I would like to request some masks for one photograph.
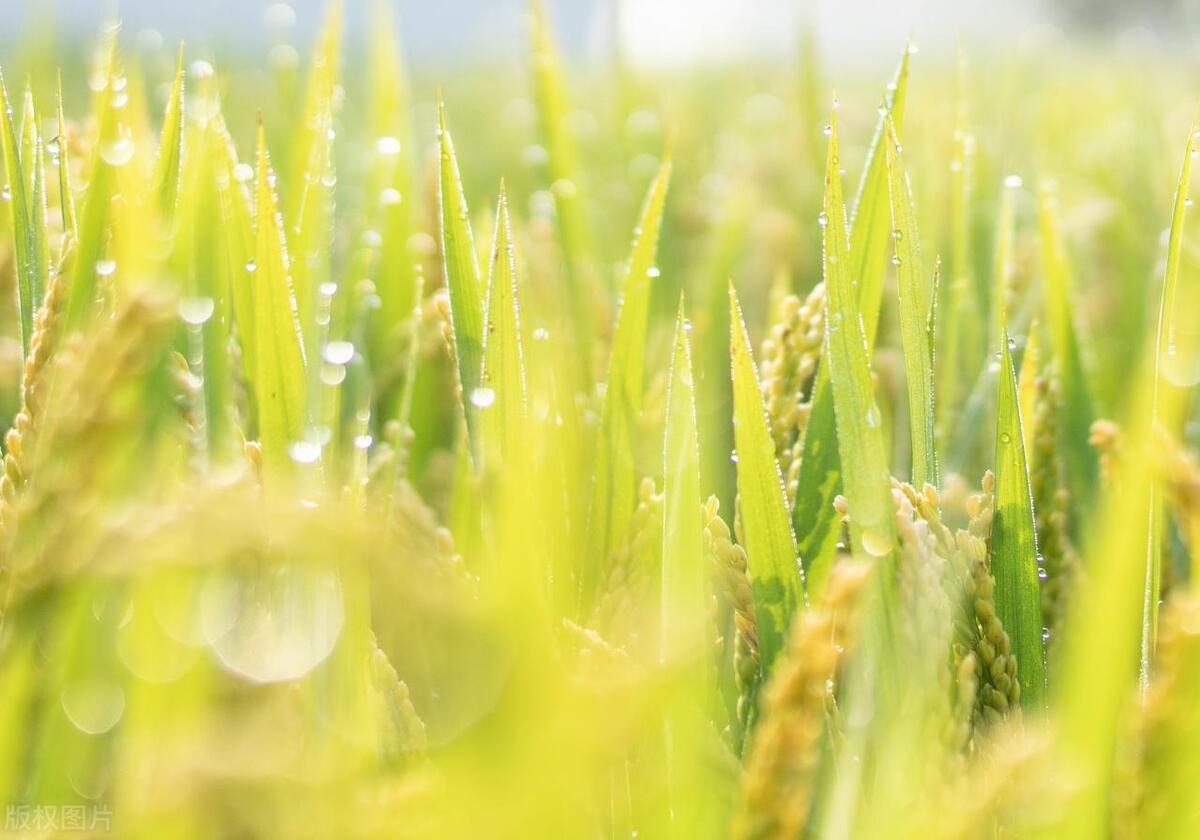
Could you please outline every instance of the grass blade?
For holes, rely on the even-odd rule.
[[[851,509],[851,551],[857,556],[885,557],[895,543],[895,525],[888,469],[881,428],[881,415],[873,392],[864,321],[851,270],[852,262],[846,235],[846,218],[839,166],[837,108],[833,110],[825,181],[823,262],[827,299],[825,358],[831,382],[844,490]]]
[[[439,103],[440,174],[439,183],[439,198],[443,265],[449,297],[454,345],[458,366],[462,403],[472,450],[478,456],[480,449],[478,422],[472,400],[480,384],[483,341],[483,290],[468,213],[452,139],[447,125],[444,105]]]
[[[804,578],[788,513],[786,495],[763,402],[752,351],[737,295],[730,283],[731,358],[738,493],[745,545],[752,582],[758,626],[762,667],[767,670],[780,650],[792,615],[804,601]]]
[[[1064,410],[1059,421],[1059,445],[1062,449],[1068,486],[1079,511],[1086,516],[1099,478],[1098,462],[1094,448],[1087,443],[1089,430],[1095,418],[1091,396],[1083,367],[1070,297],[1071,273],[1059,228],[1056,196],[1048,184],[1043,184],[1039,192],[1038,212],[1045,304],[1053,354],[1061,384]]]
[[[176,73],[166,107],[160,144],[153,182],[158,195],[159,203],[167,220],[173,217],[179,197],[183,161],[184,139],[184,122],[183,115],[185,88],[184,49],[181,43]]]
[[[73,242],[78,240],[79,235],[74,196],[70,182],[70,164],[66,124],[63,107],[61,71],[57,80],[57,118],[58,136],[55,142],[58,160],[60,200],[63,228],[69,240]]]
[[[912,481],[917,488],[929,483],[938,486],[938,470],[935,449],[935,430],[933,358],[929,326],[931,310],[935,297],[926,285],[910,185],[894,123],[888,118],[885,147],[893,226],[898,283],[901,333],[907,381],[912,447]]]
[[[803,445],[802,466],[793,513],[794,530],[800,538],[800,552],[805,561],[810,597],[818,597],[833,561],[840,528],[833,501],[842,490],[843,477],[838,448],[833,442],[838,440],[828,360],[820,365],[813,393],[813,407]],[[853,276],[859,278],[858,302],[863,315],[863,332],[872,347],[881,304],[883,276],[886,266],[890,220],[886,163],[882,140],[885,133],[885,117],[881,114],[865,165],[850,233]],[[909,54],[907,49],[885,98],[885,108],[899,133],[902,129],[907,95]]]
[[[219,238],[229,274],[232,312],[241,348],[243,376],[252,384],[257,375],[256,334],[254,304],[255,293],[254,272],[249,270],[251,266],[257,267],[255,260],[255,230],[251,199],[245,180],[250,171],[238,163],[236,151],[220,113],[214,116],[208,131],[213,170],[219,175],[216,180],[221,222]]]
[[[995,515],[990,542],[992,573],[996,581],[995,597],[997,613],[1010,636],[1018,664],[1023,707],[1040,709],[1045,703],[1045,677],[1041,598],[1038,570],[1035,523],[1015,369],[1007,335],[1004,334],[999,383],[995,453],[996,475]]]
[[[292,447],[300,443],[304,433],[306,410],[306,381],[304,349],[295,296],[289,274],[289,262],[277,197],[272,186],[274,178],[266,145],[265,130],[260,121],[258,137],[258,149],[255,256],[251,282],[253,291],[254,331],[249,340],[255,344],[256,371],[253,379],[264,470],[279,475],[288,474],[290,455],[300,464],[315,462],[320,450],[309,440],[292,453]]]
[[[526,406],[526,383],[519,313],[519,298],[511,226],[506,195],[502,183],[498,205],[494,243],[486,306],[486,328],[483,336],[481,393],[485,397],[475,401],[483,411],[483,426],[487,436],[485,458],[489,463],[504,464],[519,451]]]
[[[568,122],[569,107],[561,64],[544,4],[538,0],[531,2],[533,78],[542,141],[546,149],[558,222],[558,231],[567,271],[567,302],[579,334],[580,346],[585,346],[593,325],[586,303],[593,261],[591,236],[583,208],[584,187],[574,137]]]
[[[24,354],[28,353],[33,327],[33,315],[40,302],[41,284],[37,261],[35,234],[30,206],[29,186],[20,157],[20,146],[7,91],[0,75],[0,144],[3,148],[5,175],[8,187],[16,263],[20,335]]]
[[[1199,337],[1188,322],[1195,310],[1197,291],[1190,283],[1180,305],[1180,268],[1183,257],[1183,228],[1188,205],[1193,155],[1196,151],[1200,131],[1194,124],[1187,141],[1173,206],[1155,347],[1150,420],[1152,431],[1164,430],[1173,437],[1179,435],[1184,389],[1179,385],[1194,382]],[[1159,480],[1151,480],[1146,499],[1149,528],[1146,549],[1142,627],[1140,653],[1140,680],[1143,691],[1149,687],[1151,669],[1157,638],[1159,603],[1161,596],[1162,559],[1165,524],[1161,501],[1161,488]]]
[[[414,231],[413,212],[416,196],[412,182],[411,133],[408,112],[408,94],[403,62],[398,47],[390,0],[376,0],[372,5],[372,20],[368,44],[367,69],[371,94],[369,117],[374,150],[368,196],[372,202],[373,227],[380,233],[382,240],[375,277],[382,306],[373,324],[372,359],[383,361],[402,349],[405,338],[404,327],[416,303],[417,270],[409,243]],[[380,395],[388,403],[390,395]]]
[[[330,279],[333,238],[333,209],[336,174],[334,166],[334,107],[341,43],[341,0],[334,0],[315,48],[309,77],[302,128],[292,161],[292,183],[299,185],[299,196],[294,196],[288,219],[291,242],[293,283],[301,326],[308,343],[315,346],[318,289]]]
[[[589,526],[590,540],[598,565],[624,533],[635,506],[636,476],[634,458],[638,430],[637,421],[642,406],[646,338],[653,281],[657,275],[655,260],[671,169],[667,160],[661,166],[646,195],[624,273],[622,301],[615,330],[596,458],[596,467]]]
[[[701,620],[705,611],[705,572],[700,561],[703,556],[698,434],[688,326],[681,297],[676,324],[667,398],[664,451],[664,517],[662,573],[662,637],[664,658],[676,651],[694,657],[704,646]]]

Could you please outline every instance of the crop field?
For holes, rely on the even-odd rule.
[[[352,38],[333,0],[315,42],[220,52],[107,25],[83,45],[30,32],[0,48],[0,426],[0,798],[5,836],[154,838],[1200,838],[1200,590],[1191,582],[1200,541],[1200,432],[1192,399],[1200,379],[1200,232],[1190,193],[1200,142],[1194,66],[1170,51],[1108,49],[1060,37],[982,52],[940,43],[923,52],[901,31],[888,55],[846,60],[808,32],[793,56],[675,67],[564,58],[551,13],[533,0],[513,65],[481,62],[411,73],[389,0],[372,0],[365,36]]]

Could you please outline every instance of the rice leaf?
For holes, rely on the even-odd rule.
[[[96,93],[98,140],[90,165],[84,202],[79,221],[76,256],[68,290],[65,317],[67,329],[76,329],[83,324],[94,308],[97,284],[97,265],[105,251],[105,236],[110,220],[112,198],[117,186],[117,167],[109,162],[112,148],[130,141],[121,135],[121,124],[113,104],[113,82],[117,74],[115,33],[109,36],[99,72],[105,79],[104,89]]]
[[[1165,272],[1160,304],[1155,349],[1151,404],[1151,431],[1156,434],[1160,428],[1173,436],[1178,435],[1184,394],[1191,389],[1179,386],[1195,382],[1194,375],[1200,350],[1200,335],[1190,323],[1194,316],[1197,293],[1194,283],[1188,285],[1180,301],[1180,268],[1183,257],[1183,227],[1188,206],[1193,156],[1197,149],[1199,128],[1194,124],[1187,141],[1175,197],[1168,239]],[[1143,691],[1148,688],[1157,640],[1159,605],[1162,587],[1162,561],[1165,524],[1162,506],[1160,481],[1152,479],[1146,495],[1149,527],[1146,549],[1142,627],[1140,653],[1140,680]]]
[[[794,529],[800,540],[800,552],[805,561],[810,597],[818,598],[834,558],[840,530],[839,517],[833,506],[834,498],[842,492],[843,470],[839,460],[834,402],[829,376],[829,364],[826,358],[820,366],[813,391],[813,406],[803,445],[802,465],[793,512]],[[882,140],[885,133],[885,116],[881,115],[868,153],[850,232],[853,276],[858,278],[858,301],[863,317],[863,332],[872,347],[882,298],[883,275],[886,267],[890,220],[886,163]],[[898,133],[902,131],[909,74],[909,52],[907,48],[884,100],[885,110],[892,120]]]
[[[481,447],[474,398],[480,382],[483,340],[483,290],[468,213],[452,139],[447,125],[444,104],[439,102],[440,177],[439,182],[440,223],[444,269],[450,304],[453,339],[458,368],[462,402],[472,452],[477,456]]]
[[[664,450],[664,518],[662,568],[662,628],[663,656],[681,649],[694,657],[703,647],[701,618],[705,615],[705,570],[702,565],[703,552],[699,463],[699,447],[688,323],[685,317],[684,303],[681,297],[676,323],[667,399]]]
[[[409,244],[414,230],[413,209],[418,203],[412,180],[411,133],[408,112],[408,94],[405,74],[389,0],[377,0],[371,4],[371,23],[367,49],[367,70],[370,90],[369,121],[374,146],[368,195],[371,206],[372,225],[382,237],[374,281],[382,304],[373,325],[373,358],[386,359],[404,345],[404,327],[417,301],[415,294],[418,275]]]
[[[917,488],[929,483],[937,486],[939,482],[936,456],[933,366],[933,354],[929,331],[930,312],[936,298],[926,283],[910,186],[894,124],[889,118],[885,145],[895,248],[894,262],[897,267],[901,336],[907,381],[912,453],[912,482]]]
[[[735,289],[730,282],[731,360],[739,506],[756,610],[762,667],[767,670],[780,650],[792,615],[805,602],[804,578],[788,513],[786,495],[763,402],[752,350]]]
[[[260,120],[258,138],[258,158],[256,184],[255,255],[251,282],[253,289],[254,331],[250,339],[255,345],[256,371],[253,381],[264,467],[269,473],[287,474],[292,446],[301,442],[305,428],[306,404],[305,355],[295,296],[290,278],[288,254],[276,195],[272,185],[274,177],[266,144],[265,129]],[[307,441],[295,459],[299,464],[315,461],[312,452],[313,442]]]
[[[883,557],[889,555],[895,542],[895,525],[889,473],[882,435],[880,411],[873,392],[862,309],[855,288],[852,259],[846,235],[846,216],[840,175],[837,109],[833,108],[825,182],[823,253],[823,266],[826,289],[826,337],[824,357],[828,367],[835,410],[838,448],[842,469],[842,481],[851,512],[851,550],[856,556]]]
[[[996,583],[995,597],[997,612],[1011,639],[1019,670],[1023,707],[1040,708],[1045,704],[1045,678],[1041,596],[1038,572],[1038,556],[1033,505],[1015,369],[1007,334],[1004,333],[999,383],[995,459],[996,471],[995,514],[990,543],[992,570]]]
[[[213,171],[218,174],[216,180],[221,222],[219,237],[230,280],[230,295],[233,316],[242,356],[242,373],[252,383],[257,375],[255,300],[256,241],[252,202],[245,176],[253,173],[247,166],[239,165],[235,149],[222,115],[218,113],[214,116],[208,129],[209,145],[207,152],[213,159]]]
[[[9,194],[8,202],[14,239],[20,336],[24,353],[28,353],[33,326],[33,315],[41,299],[41,283],[37,256],[36,235],[33,225],[29,187],[20,158],[18,137],[6,87],[0,75],[0,144],[3,148],[6,181]]]
[[[169,219],[173,217],[179,197],[183,163],[184,129],[183,111],[185,90],[184,49],[181,43],[176,72],[166,107],[159,150],[154,175],[154,184],[163,213]]]
[[[566,266],[568,303],[578,329],[590,329],[591,319],[585,307],[585,290],[591,281],[589,275],[593,260],[591,238],[583,207],[584,188],[575,140],[568,121],[569,105],[561,63],[544,3],[539,0],[531,2],[531,40],[534,87],[541,137],[547,152],[549,171],[558,221],[558,230]]]
[[[596,464],[589,525],[590,542],[599,563],[624,534],[635,507],[636,477],[634,457],[637,448],[638,418],[642,408],[646,337],[653,282],[658,273],[655,260],[671,169],[670,161],[664,161],[647,191],[623,276],[623,295],[614,336],[596,456]]]
[[[294,198],[287,216],[291,242],[293,283],[301,325],[307,342],[315,346],[317,290],[330,279],[333,238],[333,209],[336,174],[334,163],[334,112],[341,44],[341,2],[336,0],[331,4],[314,52],[308,82],[302,126],[293,154],[291,183],[299,185],[299,193]]]
[[[1060,447],[1064,458],[1066,478],[1074,502],[1084,517],[1089,510],[1099,476],[1098,461],[1095,450],[1087,441],[1090,427],[1095,419],[1092,400],[1082,361],[1070,294],[1071,284],[1071,269],[1059,229],[1057,199],[1050,185],[1043,183],[1039,191],[1038,214],[1044,296],[1052,351],[1061,385],[1063,410],[1058,422]]]
[[[78,227],[74,196],[70,181],[70,164],[66,124],[63,107],[61,70],[57,78],[57,117],[58,137],[54,142],[57,148],[61,216],[63,227],[68,239],[73,242],[78,240]]]
[[[486,305],[486,326],[483,337],[481,393],[483,399],[475,400],[482,412],[486,437],[485,460],[502,465],[519,451],[526,406],[526,382],[519,312],[519,297],[511,225],[506,194],[502,183],[498,204],[495,234]]]
[[[914,49],[910,46],[905,50],[893,80],[888,86],[883,103],[884,112],[878,119],[867,157],[850,221],[849,235],[850,253],[855,261],[855,277],[859,278],[859,303],[862,311],[864,332],[870,349],[874,347],[883,294],[883,281],[890,248],[891,212],[885,147],[888,119],[892,122],[896,134],[901,140],[906,109],[910,56]]]

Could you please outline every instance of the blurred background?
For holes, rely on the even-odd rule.
[[[1200,21],[1200,4],[1186,0],[1009,0],[986,3],[964,3],[959,0],[806,0],[549,0],[548,5],[565,52],[574,60],[602,58],[618,46],[634,63],[655,64],[771,57],[787,54],[804,28],[810,26],[831,54],[847,57],[873,56],[880,46],[893,46],[896,32],[911,30],[924,47],[950,50],[958,38],[978,48],[1013,38],[1053,39],[1057,30],[1076,38],[1085,37],[1116,41],[1125,46],[1183,40],[1186,24]],[[320,24],[324,0],[295,0],[289,3],[237,0],[178,3],[144,0],[5,0],[0,16],[0,37],[11,38],[31,20],[45,20],[50,11],[64,34],[87,35],[118,12],[127,29],[149,41],[187,37],[193,47],[202,48],[213,43],[253,50],[284,35],[309,40]],[[522,54],[524,0],[399,0],[397,6],[409,59],[419,66],[509,58]],[[367,1],[349,0],[345,4],[349,36],[360,41],[366,28]]]

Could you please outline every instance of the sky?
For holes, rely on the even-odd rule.
[[[1039,23],[1040,0],[979,3],[957,0],[645,0],[547,0],[565,53],[578,60],[609,50],[612,30],[618,30],[626,55],[643,64],[668,64],[788,53],[806,20],[814,25],[824,49],[851,57],[883,49],[892,54],[900,33],[912,33],[920,43],[952,49],[959,36],[968,41],[1020,34]],[[271,30],[301,45],[308,43],[319,24],[327,0],[292,0],[288,5],[263,0],[120,0],[120,15],[126,32],[134,34],[151,27],[169,43],[183,37],[200,50],[207,43],[234,43],[252,48],[269,42]],[[481,56],[512,57],[524,50],[524,0],[394,0],[409,60],[420,63],[458,62]],[[27,21],[31,9],[55,8],[62,28],[83,36],[96,30],[117,3],[113,0],[0,0],[0,36],[12,36]],[[350,38],[363,34],[368,0],[344,0]]]

